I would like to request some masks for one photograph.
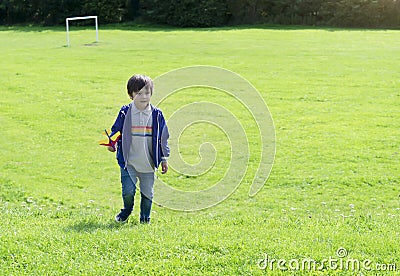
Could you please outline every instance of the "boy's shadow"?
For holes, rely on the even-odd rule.
[[[67,232],[78,232],[91,233],[100,230],[111,230],[118,229],[124,226],[134,226],[138,223],[132,223],[120,224],[114,221],[104,222],[95,221],[91,220],[82,220],[66,227],[63,229]]]

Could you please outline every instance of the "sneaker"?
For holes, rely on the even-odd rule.
[[[143,218],[145,219],[141,218],[140,221],[141,224],[150,224],[150,218]]]
[[[121,223],[122,224],[127,222],[128,221],[128,217],[124,216],[123,213],[124,212],[120,212],[119,214],[115,216],[115,220],[117,223]]]

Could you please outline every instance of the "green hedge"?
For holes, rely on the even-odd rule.
[[[300,0],[227,0],[228,8],[232,15],[231,24],[239,24],[266,23],[292,25],[294,24],[305,25],[315,25],[345,27],[385,27],[400,28],[400,0]]]
[[[148,22],[185,27],[207,27],[240,24],[252,24],[263,23],[293,25],[314,25],[342,27],[400,28],[400,0],[174,0],[88,0],[0,0],[0,24],[29,23],[48,25],[64,24],[66,17],[85,15],[98,15],[101,23],[114,23],[132,20],[139,16]]]
[[[0,7],[0,24],[30,23],[46,25],[52,25],[65,24],[65,18],[67,17],[87,15],[98,15],[102,23],[111,23],[122,22],[127,15],[128,10],[126,9],[127,3],[132,1],[120,0],[114,0],[112,1],[104,0],[23,0],[1,0]]]
[[[228,12],[227,5],[225,0],[182,0],[178,1],[170,0],[141,0],[141,12],[144,18],[152,22],[183,27],[205,27],[220,26],[226,24],[228,21]]]

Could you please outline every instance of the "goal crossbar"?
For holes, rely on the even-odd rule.
[[[78,17],[74,17],[66,18],[66,23],[67,47],[71,46],[70,45],[69,34],[69,21],[79,20],[94,19],[95,19],[96,37],[96,42],[98,42],[98,17],[96,16],[80,16]]]

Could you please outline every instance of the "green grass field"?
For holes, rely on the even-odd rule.
[[[66,47],[65,31],[61,28],[0,27],[0,121],[1,125],[0,224],[0,275],[131,275],[355,275],[400,274],[400,176],[399,172],[400,130],[400,32],[388,30],[356,30],[289,28],[262,28],[180,29],[109,27],[100,26],[99,43],[93,43],[96,34],[90,29],[71,29],[71,47]],[[128,224],[116,225],[113,218],[122,206],[118,168],[113,155],[97,144],[103,129],[111,126],[121,105],[130,102],[125,90],[126,81],[134,73],[142,73],[154,78],[171,70],[192,65],[208,65],[226,68],[244,77],[256,87],[266,102],[273,117],[276,133],[276,158],[268,181],[256,197],[249,197],[248,193],[259,158],[260,137],[251,132],[255,125],[248,113],[231,96],[199,89],[191,89],[161,104],[167,118],[185,103],[204,101],[216,102],[231,108],[244,125],[250,141],[251,154],[246,175],[237,190],[226,200],[214,207],[195,212],[180,212],[154,205],[151,225],[139,225],[137,205]],[[223,132],[212,125],[198,124],[185,131],[180,140],[182,157],[189,162],[198,163],[198,146],[209,139],[218,151],[215,167],[202,177],[186,177],[172,170],[163,179],[180,189],[194,190],[207,188],[219,179],[229,158],[229,145]],[[301,267],[303,260],[315,260],[318,265],[314,268]],[[336,254],[341,247],[348,251],[343,259]],[[350,265],[361,264],[360,270]],[[326,260],[337,260],[329,265]]]

